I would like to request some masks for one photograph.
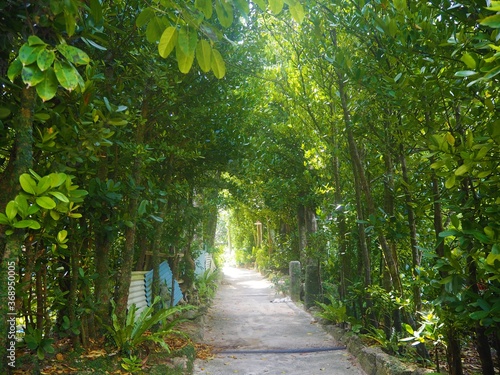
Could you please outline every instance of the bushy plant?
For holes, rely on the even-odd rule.
[[[344,305],[342,301],[336,299],[330,295],[326,295],[330,303],[316,302],[318,306],[323,310],[316,313],[317,316],[331,322],[335,324],[342,323],[346,322],[348,318],[346,306]]]
[[[171,318],[184,311],[195,308],[189,305],[170,307],[172,308],[161,308],[156,312],[157,307],[161,302],[160,297],[156,297],[152,305],[147,307],[137,316],[137,308],[135,304],[131,306],[127,314],[125,323],[121,324],[115,312],[116,304],[112,301],[113,310],[112,315],[112,326],[104,325],[113,340],[119,352],[130,355],[136,351],[144,342],[151,341],[160,345],[170,353],[170,349],[164,338],[165,336],[172,333],[184,335],[174,327],[187,319],[179,318]],[[152,333],[153,327],[159,325],[158,329]]]
[[[211,300],[214,296],[217,289],[217,282],[219,275],[219,270],[212,271],[211,269],[207,270],[196,278],[195,283],[198,293],[198,295],[201,301],[207,301]]]

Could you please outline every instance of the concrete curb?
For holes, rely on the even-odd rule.
[[[375,347],[369,347],[364,344],[359,337],[351,332],[348,332],[339,327],[332,325],[322,325],[324,330],[331,335],[341,344],[347,347],[347,350],[355,357],[362,368],[368,375],[422,375],[430,373],[432,371],[418,367],[414,365],[404,363],[394,357],[384,352],[379,348]]]

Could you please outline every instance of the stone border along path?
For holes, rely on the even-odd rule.
[[[288,300],[275,295],[271,283],[255,271],[230,267],[224,267],[224,277],[211,307],[208,311],[203,329],[203,342],[214,347],[216,354],[215,358],[210,360],[196,360],[194,366],[194,374],[211,375],[228,375],[232,374],[249,375],[342,375],[365,375],[356,360],[343,346],[338,343],[307,313]]]

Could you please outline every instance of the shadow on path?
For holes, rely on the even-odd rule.
[[[255,271],[230,267],[224,267],[224,276],[212,306],[208,311],[206,324],[203,331],[204,343],[213,346],[218,353],[214,359],[206,361],[196,360],[193,374],[220,375],[233,374],[254,375],[273,374],[304,375],[326,374],[333,375],[361,375],[365,373],[356,364],[352,357],[319,326],[315,324],[311,316],[284,298],[275,295],[272,284]],[[271,301],[281,301],[276,304]]]

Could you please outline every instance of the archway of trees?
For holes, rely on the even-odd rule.
[[[0,65],[2,93],[0,105],[0,159],[1,349],[0,373],[7,369],[6,356],[9,309],[42,337],[68,334],[74,347],[85,346],[109,324],[111,301],[115,301],[117,317],[125,318],[131,270],[157,269],[160,261],[167,258],[175,276],[184,280],[184,291],[193,290],[194,260],[202,248],[216,252],[217,213],[223,208],[228,214],[228,236],[240,264],[253,264],[263,271],[285,271],[290,260],[302,261],[306,283],[306,306],[329,300],[334,319],[360,332],[369,332],[390,352],[427,360],[431,349],[444,346],[450,374],[463,374],[462,351],[465,343],[475,343],[483,374],[495,374],[493,350],[500,354],[500,231],[499,190],[500,130],[498,98],[500,2],[407,1],[235,0],[155,1],[47,0],[30,3],[14,0],[0,0]],[[15,267],[15,300],[7,275]],[[410,337],[415,353],[400,340]]]

